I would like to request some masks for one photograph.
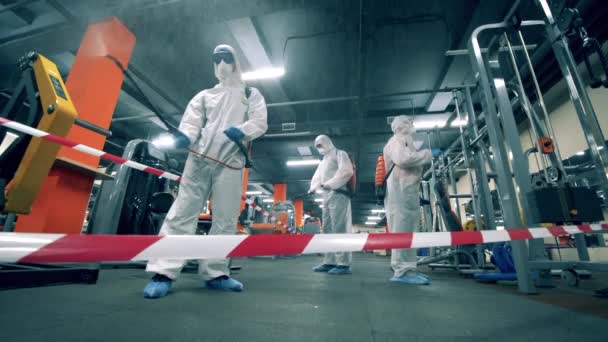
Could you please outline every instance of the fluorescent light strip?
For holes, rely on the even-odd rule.
[[[250,72],[246,72],[242,74],[242,79],[246,81],[249,80],[267,79],[276,78],[282,77],[285,73],[285,69],[281,67],[279,68],[268,68],[256,70]]]
[[[376,225],[377,223],[378,222],[374,222],[368,221],[364,223],[367,225]]]
[[[309,166],[318,165],[320,162],[320,160],[316,159],[306,159],[302,160],[293,160],[287,161],[286,165],[289,166]]]
[[[371,212],[374,213],[385,213],[385,209],[372,209]]]
[[[368,221],[374,221],[381,220],[381,217],[377,216],[369,216],[367,217]]]
[[[455,119],[457,120],[453,120],[451,124],[451,127],[457,127],[466,126],[468,124],[468,120]]]
[[[323,199],[321,198],[316,198],[315,197],[314,202],[323,202]]]
[[[260,195],[264,193],[261,191],[247,191],[246,194],[249,195]]]
[[[264,203],[273,203],[274,201],[274,199],[268,198],[264,199],[261,201]]]

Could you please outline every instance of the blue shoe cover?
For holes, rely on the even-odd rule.
[[[220,276],[222,277],[215,278],[211,280],[206,281],[206,285],[208,288],[229,291],[239,292],[243,290],[243,284],[236,280],[232,278],[225,276]]]
[[[350,266],[338,266],[328,271],[328,274],[337,275],[351,274],[352,272]]]
[[[430,285],[430,279],[424,276],[418,275],[420,274],[406,274],[399,277],[394,277],[390,278],[389,282],[402,283],[416,285]]]
[[[431,280],[429,276],[425,274],[418,272],[417,271],[415,275],[425,278],[430,281]]]
[[[172,285],[172,281],[157,281],[153,279],[153,280],[148,283],[144,289],[144,298],[160,298],[168,295],[170,291]]]
[[[336,265],[328,264],[322,264],[313,268],[313,271],[316,272],[328,272],[336,267]]]

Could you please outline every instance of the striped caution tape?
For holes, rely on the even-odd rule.
[[[0,126],[4,126],[19,132],[64,146],[87,154],[92,155],[119,165],[125,165],[132,168],[164,178],[176,181],[180,181],[181,177],[161,170],[138,163],[85,145],[73,142],[62,137],[45,132],[17,122],[0,117]]]
[[[438,247],[499,242],[537,238],[565,236],[580,233],[600,232],[608,229],[608,224],[560,226],[549,228],[530,228],[495,231],[377,234],[347,234],[220,236],[139,236],[0,233],[0,262],[87,262],[147,260],[156,258],[179,259],[197,259],[333,252],[362,251],[380,249]],[[64,146],[119,164],[175,181],[182,180],[179,176],[107,153],[25,125],[0,117],[0,125],[39,138]],[[255,209],[279,224],[284,224],[243,195],[242,199]]]
[[[274,235],[227,235],[204,236],[182,235],[155,236],[141,235],[77,235],[55,234],[0,233],[0,262],[42,263],[65,262],[69,263],[88,262],[114,262],[143,261],[153,259],[215,259],[220,258],[304,254],[334,252],[352,252],[385,249],[398,249],[440,247],[501,242],[538,238],[566,236],[579,233],[608,232],[608,224],[593,224],[595,225],[561,226],[546,228],[533,228],[486,231],[439,232],[431,233],[330,234]]]
[[[181,177],[171,173],[139,163],[81,144],[68,140],[62,137],[45,132],[17,122],[0,117],[0,126],[4,126],[19,132],[64,146],[111,162],[120,165],[122,165],[161,177],[175,181],[181,181]],[[280,226],[285,227],[289,230],[291,229],[287,224],[280,221],[262,208],[258,206],[251,200],[242,195],[242,200],[245,201],[257,211],[268,217],[270,221],[275,223]]]

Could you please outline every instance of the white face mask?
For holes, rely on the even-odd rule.
[[[327,150],[323,147],[317,147],[318,152],[322,155],[323,155],[323,156],[327,154]]]
[[[230,77],[233,71],[234,65],[230,64],[227,64],[223,61],[222,60],[218,66],[217,65],[218,71],[218,75],[220,79],[224,80]]]

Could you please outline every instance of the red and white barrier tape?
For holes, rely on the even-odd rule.
[[[145,236],[95,235],[36,234],[22,233],[0,233],[0,262],[86,262],[146,260],[159,258],[174,259],[197,259],[332,252],[362,251],[380,249],[437,247],[500,242],[535,238],[554,237],[608,230],[608,223],[594,225],[564,226],[545,228],[514,229],[497,231],[379,234],[258,235],[246,236]],[[161,177],[177,181],[182,180],[179,176],[116,156],[90,147],[72,142],[64,138],[0,117],[0,125],[98,157]],[[243,196],[249,205],[279,224],[284,225],[249,199]]]
[[[52,142],[56,143],[60,145],[74,149],[84,153],[98,157],[102,159],[110,161],[116,164],[123,165],[161,177],[176,181],[180,181],[181,177],[167,172],[132,161],[123,158],[88,146],[76,143],[59,136],[51,134],[5,118],[0,117],[0,126],[4,126],[20,132]]]
[[[123,165],[164,178],[176,181],[181,181],[181,177],[174,174],[141,164],[91,147],[73,142],[62,137],[45,132],[17,122],[0,117],[0,126],[4,126],[20,132],[68,147],[90,155],[98,157],[102,159],[110,161],[116,164]],[[257,211],[268,217],[271,222],[276,222],[278,225],[289,228],[289,227],[258,206],[251,200],[242,195],[242,200],[245,201]]]
[[[303,254],[333,252],[352,252],[385,249],[395,249],[440,247],[501,242],[536,238],[557,237],[581,233],[608,232],[608,224],[595,224],[595,225],[561,226],[546,228],[533,228],[492,231],[466,231],[458,232],[370,234],[237,235],[194,236],[190,235],[150,236],[146,235],[76,235],[54,234],[0,233],[0,262],[44,263],[63,262],[141,261],[153,259],[211,259],[231,257],[241,257]]]

